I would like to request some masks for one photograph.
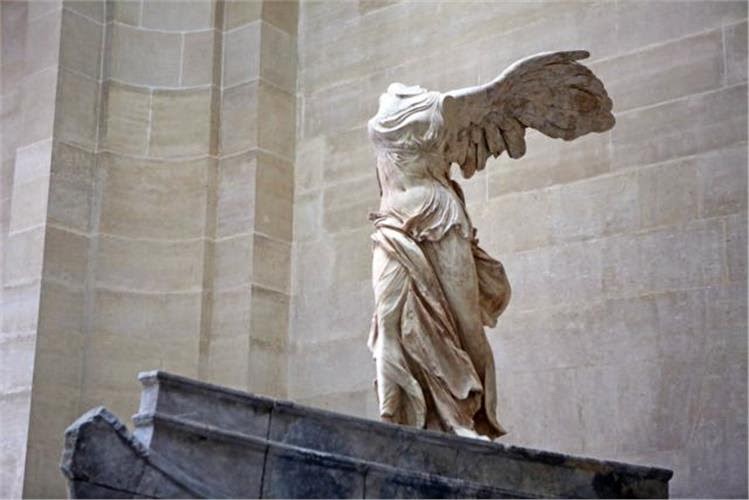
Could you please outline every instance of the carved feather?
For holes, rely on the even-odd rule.
[[[448,129],[445,144],[448,159],[460,165],[465,177],[471,177],[475,171],[483,169],[488,156],[496,157],[506,151],[511,158],[520,158],[525,154],[526,146],[524,137],[526,128],[533,128],[550,137],[569,141],[591,132],[603,132],[613,127],[615,120],[611,112],[612,104],[603,84],[591,70],[577,61],[588,57],[586,50],[537,54],[514,63],[492,82],[481,86],[447,92],[443,104],[443,112]]]

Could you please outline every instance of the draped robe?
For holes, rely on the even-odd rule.
[[[494,358],[483,327],[494,325],[510,299],[510,289],[503,266],[481,249],[466,209],[461,189],[450,177],[450,164],[443,153],[445,136],[450,127],[442,111],[443,93],[392,86],[381,98],[378,114],[369,121],[369,133],[377,153],[377,172],[382,194],[379,212],[372,215],[374,226],[373,282],[375,307],[368,345],[375,359],[377,373],[376,386],[381,417],[396,423],[472,436],[498,437],[506,433],[496,418],[497,401]]]

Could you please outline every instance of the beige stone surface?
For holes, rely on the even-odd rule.
[[[86,279],[89,239],[77,233],[52,227],[46,229],[45,240],[45,254],[43,274],[43,278],[67,284],[74,288],[82,288]]]
[[[232,337],[220,337],[212,340],[210,346],[209,365],[207,370],[206,379],[211,382],[239,389],[245,389],[248,383],[250,366],[249,361],[249,346],[250,340],[246,334]],[[247,332],[246,328],[243,333]]]
[[[60,107],[55,114],[55,133],[59,140],[83,147],[89,150],[93,149],[96,141],[97,127],[97,109],[99,105],[99,92],[100,88],[97,81],[62,68],[59,73],[58,92],[59,97],[56,105]]]
[[[636,230],[640,224],[640,215],[637,204],[638,194],[638,180],[636,175],[626,172],[616,175],[596,178],[562,186],[545,195],[550,199],[550,212],[553,240],[560,243],[573,240],[585,239]]]
[[[288,359],[287,354],[274,346],[270,346],[263,342],[252,339],[250,341],[247,374],[247,389],[257,394],[274,395],[278,397],[285,397],[287,392],[287,369]]]
[[[3,60],[0,66],[0,83],[2,83],[2,90],[0,94],[5,95],[12,91],[18,91],[18,83],[25,75],[25,31],[27,27],[24,21],[26,13],[23,4],[17,3],[15,4],[7,4],[3,9],[1,18],[3,50]]]
[[[0,479],[4,495],[11,496],[20,496],[23,486],[23,481],[25,470],[26,444],[26,438],[28,426],[30,399],[30,390],[18,393],[4,394],[0,400],[0,418],[5,430],[3,443],[4,451],[1,456]]]
[[[530,131],[527,136],[527,154],[513,163],[499,160],[491,161],[486,170],[489,198],[506,193],[529,191],[567,183],[603,174],[610,170],[611,160],[610,132],[585,136],[570,144],[558,141],[551,141],[540,134]]]
[[[99,155],[99,161],[106,173],[103,179],[99,225],[101,232],[123,236],[163,239],[195,238],[202,236],[206,202],[205,185],[208,162],[204,160],[178,161],[138,160],[111,154]]]
[[[738,85],[710,92],[698,94],[625,113],[618,117],[618,124],[612,135],[614,158],[615,168],[653,163],[676,157],[686,156],[740,143],[746,140],[746,85]]]
[[[27,465],[32,388],[36,379],[35,367],[39,324],[40,298],[47,206],[59,70],[59,55],[61,47],[61,2],[49,2],[3,2],[0,6],[1,27],[0,32],[0,162],[2,166],[0,178],[0,348],[2,369],[0,395],[0,423],[4,430],[0,439],[0,497],[21,498],[26,477],[35,471]]]
[[[219,238],[233,235],[239,233],[249,233],[254,227],[255,214],[256,178],[257,163],[254,154],[242,154],[219,160],[219,167],[217,193],[217,210],[216,237]]]
[[[222,82],[223,87],[231,87],[237,84],[255,80],[258,78],[260,69],[261,22],[253,22],[224,33],[223,75]]]
[[[733,282],[746,282],[747,276],[747,224],[746,213],[729,216],[726,221],[726,254],[727,266],[726,273],[729,280]],[[736,297],[741,297],[742,293],[741,288],[735,290]]]
[[[82,232],[88,232],[91,227],[95,162],[95,156],[91,153],[82,149],[59,142],[55,147],[52,159],[47,218],[48,222]]]
[[[24,82],[21,92],[21,104],[23,111],[23,122],[14,125],[21,128],[22,132],[19,145],[26,145],[51,138],[54,124],[56,87],[58,83],[58,72],[56,67],[47,67]],[[61,76],[59,83],[62,92],[67,92],[76,98],[81,97],[83,101],[78,109],[71,109],[71,113],[76,113],[89,107],[91,103],[87,100],[83,94],[75,92],[70,86],[71,80]],[[71,130],[73,136],[78,136]]]
[[[372,182],[372,178],[365,178],[351,181],[345,183],[345,189],[341,189],[341,184],[337,187],[329,187],[323,191],[323,228],[330,233],[355,229],[361,226],[361,221],[366,219],[369,213],[376,207],[378,196],[377,184]]]
[[[343,393],[336,393],[329,395],[324,395],[307,398],[302,398],[298,399],[299,403],[315,407],[357,416],[365,416],[369,418],[377,418],[377,409],[371,404],[372,396],[372,391],[368,390],[362,391],[354,391]]]
[[[47,202],[49,183],[49,176],[44,176],[21,183],[14,182],[11,203],[9,227],[9,231],[14,232],[22,231],[42,224],[46,221],[47,207]]]
[[[747,192],[745,188],[747,176],[747,146],[744,144],[729,148],[715,151],[696,158],[696,163],[701,216],[706,217],[746,212],[747,204]]]
[[[64,9],[62,17],[60,63],[65,68],[79,72],[97,80],[101,78],[101,42],[103,35],[103,27],[101,18],[98,22],[91,19],[92,15],[102,15],[104,3],[99,1],[73,3],[70,7],[72,10]],[[81,13],[88,16],[85,18]]]
[[[49,175],[52,144],[51,140],[47,139],[16,149],[14,166],[12,174],[12,180],[8,179],[7,189],[13,187],[12,185],[25,183]]]
[[[318,189],[322,184],[326,153],[326,139],[323,135],[314,138],[303,140],[297,136],[296,147],[296,157],[294,173],[295,177],[295,192],[300,193],[305,192],[311,189]],[[364,142],[363,136],[360,141]]]
[[[253,282],[258,285],[266,287],[272,290],[289,293],[290,284],[290,272],[291,246],[289,242],[282,241],[273,239],[259,234],[255,234],[253,244],[252,266],[253,270]]]
[[[38,226],[7,235],[4,247],[4,285],[20,285],[37,281],[41,274],[43,257],[42,252],[45,232],[43,227]]]
[[[0,330],[5,337],[7,334],[12,335],[22,332],[30,332],[35,331],[38,322],[39,292],[39,288],[38,283],[32,283],[13,285],[4,281],[3,296],[4,312],[0,326]]]
[[[158,240],[136,240],[100,234],[97,245],[96,268],[96,285],[108,288],[167,293],[197,291],[201,289],[203,272],[203,241],[199,239],[182,241]]]
[[[253,253],[255,249],[252,234],[241,234],[235,236],[219,239],[214,243],[213,286],[216,291],[221,291],[227,289],[233,289],[251,283],[254,269],[253,262]]]
[[[2,363],[0,370],[0,390],[3,394],[7,394],[22,390],[30,386],[32,381],[32,372],[26,368],[33,363],[34,359],[35,338],[32,332],[25,334],[17,334],[13,336],[5,336],[0,344],[0,360]]]
[[[173,31],[184,31],[206,29],[213,26],[214,1],[192,0],[177,2],[166,0],[150,0],[143,2],[142,11],[142,26],[153,29]]]
[[[260,19],[263,4],[260,2],[250,2],[243,0],[225,0],[224,5],[224,29],[228,31],[241,25],[249,23]]]
[[[134,28],[123,24],[113,23],[111,30],[111,53],[109,63],[109,74],[104,75],[122,82],[138,85],[170,86],[175,87],[179,84],[181,40],[181,34],[150,30],[145,30]]]
[[[14,87],[13,91],[7,91],[5,96],[0,97],[0,118],[5,123],[16,123],[17,127],[10,129],[4,131],[3,136],[0,141],[0,154],[6,163],[11,161],[16,150],[20,145],[23,139],[23,101],[21,97],[22,93],[20,89]]]
[[[721,87],[724,79],[722,35],[721,28],[708,32],[656,45],[648,49],[607,59],[591,67],[606,81],[617,111],[622,112],[630,109],[649,105]]]
[[[564,214],[555,213],[552,221],[551,204],[560,205],[562,194],[557,191],[534,192],[508,194],[492,200],[487,203],[479,217],[475,217],[478,222],[486,218],[486,223],[479,226],[482,232],[479,240],[503,253],[526,250],[550,244],[552,237],[552,229],[556,232],[558,227],[568,222],[559,220]],[[520,212],[525,213],[522,219],[513,218],[511,214]],[[572,212],[572,207],[566,206],[567,211]],[[575,216],[570,213],[570,219]]]
[[[731,1],[715,4],[709,1],[690,2],[681,0],[673,5],[643,1],[637,1],[632,4],[617,5],[617,19],[619,23],[616,35],[618,51],[625,52],[655,43],[679,38],[744,19],[747,14],[747,7],[743,2]]]
[[[240,152],[257,146],[259,125],[255,118],[258,112],[258,84],[256,82],[242,84],[223,91],[221,105],[221,119],[222,123],[220,141],[222,154],[228,154]]]
[[[265,83],[262,79],[257,89],[257,115],[262,121],[262,126],[258,128],[257,144],[260,148],[293,161],[295,144],[295,100],[292,95],[270,84]]]
[[[165,364],[171,355],[175,362],[191,357],[197,361],[197,339],[196,332],[199,326],[198,305],[200,301],[199,293],[180,293],[156,295],[129,291],[110,290],[99,288],[96,292],[96,306],[99,313],[95,319],[95,331],[102,333],[94,340],[100,349],[111,349],[118,343],[142,343],[141,347],[149,344],[149,339],[153,341],[155,350],[147,355],[159,357]],[[105,370],[106,361],[93,355],[90,360]],[[118,355],[123,364],[122,369],[126,369],[128,353],[123,352]],[[135,319],[130,313],[134,307],[142,313]],[[117,378],[115,374],[109,374],[106,379],[114,382]],[[159,338],[152,339],[153,331],[160,331]],[[115,383],[129,386],[128,381],[124,379]],[[181,348],[193,344],[194,347],[181,352]]]
[[[374,363],[363,341],[363,337],[352,339],[313,343],[308,339],[294,351],[294,362],[289,364],[289,382],[294,391],[292,397],[298,397],[303,394],[306,399],[324,394],[331,394],[356,390],[371,390],[374,377]],[[319,385],[318,380],[326,380],[325,386]],[[360,368],[369,366],[369,370]]]
[[[212,295],[213,306],[212,313],[212,326],[211,351],[214,351],[214,342],[218,343],[216,349],[220,351],[228,346],[233,342],[239,342],[241,338],[248,342],[250,329],[251,301],[252,297],[251,286],[247,286],[223,291],[217,290]],[[228,361],[229,356],[225,355],[215,359],[211,355],[210,362],[220,367],[221,361]],[[233,370],[226,370],[231,374]],[[241,378],[242,384],[245,379]]]
[[[261,22],[260,27],[260,36],[262,41],[260,48],[259,74],[265,80],[293,95],[296,91],[296,72],[297,68],[296,51],[296,39],[293,34],[295,30],[290,33],[269,22]],[[264,11],[282,10],[279,8],[285,4],[296,7],[296,2],[277,1],[264,3]]]
[[[106,8],[107,20],[112,20],[121,23],[136,26],[139,24],[142,0],[120,0],[113,2],[106,2]]]
[[[325,144],[323,166],[323,177],[325,181],[330,183],[343,180],[365,177],[370,178],[375,168],[375,162],[372,157],[372,147],[368,141],[366,127],[362,126],[341,133],[329,138]]]
[[[698,200],[698,179],[695,161],[689,159],[682,161],[678,160],[641,169],[637,176],[639,194],[640,216],[640,223],[642,227],[660,226],[688,222],[696,218],[699,209]]]
[[[322,230],[322,194],[318,191],[312,191],[296,196],[293,211],[293,233],[295,242],[304,242],[308,240],[317,238]]]
[[[28,27],[26,32],[25,47],[25,74],[30,75],[49,67],[57,65],[58,59],[58,53],[61,42],[61,18],[59,9],[61,2],[36,2],[29,5],[27,16]],[[43,12],[34,12],[33,4],[46,4],[48,9]]]
[[[152,95],[150,89],[122,84],[114,81],[108,81],[102,87],[102,116],[100,128],[100,142],[103,149],[124,153],[144,156],[147,150],[151,117]]]
[[[291,241],[292,235],[293,193],[293,163],[266,153],[258,153],[257,158],[257,164],[255,184],[256,193],[255,200],[255,229],[262,234],[281,240]]]
[[[298,22],[299,2],[292,0],[276,0],[278,1],[262,2],[262,19],[292,35],[296,35]]]
[[[725,244],[721,236],[722,228],[707,221],[699,221],[682,228],[671,227],[612,238],[606,242],[606,251],[607,259],[603,282],[604,289],[611,294],[621,294],[650,291],[655,292],[660,291],[711,286],[720,284],[725,263],[724,250]]]
[[[157,157],[194,157],[208,154],[210,150],[211,106],[211,89],[203,90],[173,90],[154,91],[151,111],[152,115],[150,128],[149,155]]]
[[[206,85],[213,82],[214,55],[215,45],[215,38],[221,35],[214,30],[207,30],[194,33],[186,33],[184,36],[184,50],[182,56],[182,65],[181,84],[184,86],[191,86]]]
[[[69,0],[64,3],[64,7],[83,16],[85,16],[99,23],[103,23],[106,22],[106,1],[102,0],[96,0],[92,1],[88,0]]]
[[[287,342],[289,297],[284,293],[264,288],[260,286],[252,286],[252,305],[250,331],[251,339],[257,341],[259,345],[264,345],[268,348],[274,348],[283,352]]]
[[[727,83],[736,83],[746,81],[747,77],[747,21],[724,27],[724,36],[726,47],[726,69],[725,71]]]

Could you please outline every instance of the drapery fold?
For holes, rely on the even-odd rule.
[[[482,409],[494,428],[482,433],[495,437],[504,433],[494,417],[494,408],[481,408],[486,404],[484,387],[486,376],[477,372],[474,361],[464,347],[460,327],[434,268],[421,244],[399,228],[380,223],[372,237],[375,245],[373,271],[376,305],[368,344],[378,364],[378,393],[381,414],[404,424],[470,435],[475,435],[474,422],[477,413]],[[468,257],[475,261],[479,285],[486,287],[481,291],[482,321],[491,323],[495,321],[509,298],[509,287],[501,265],[473,243],[473,254]],[[457,235],[459,242],[472,244]]]

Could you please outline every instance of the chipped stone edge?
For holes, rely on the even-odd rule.
[[[614,471],[640,479],[651,479],[667,482],[673,477],[673,471],[662,467],[637,465],[611,460],[597,459],[543,450],[520,447],[493,442],[489,442],[448,434],[402,426],[360,418],[302,405],[290,401],[274,399],[191,379],[159,370],[139,373],[138,378],[145,387],[161,383],[189,386],[193,389],[231,399],[246,402],[269,409],[276,409],[293,413],[303,413],[307,416],[329,420],[346,421],[349,425],[383,434],[404,434],[416,440],[425,441],[436,444],[447,443],[459,448],[471,448],[474,452],[479,450],[485,453],[497,453],[511,458],[532,460],[551,465],[573,468],[580,468],[605,473]]]
[[[369,472],[377,472],[390,477],[405,484],[416,481],[422,485],[436,485],[460,491],[487,492],[494,498],[520,497],[525,498],[537,498],[536,495],[486,485],[470,481],[430,474],[418,471],[408,471],[376,462],[368,461],[333,453],[329,453],[265,439],[232,431],[226,431],[211,425],[196,423],[192,421],[156,412],[136,414],[138,425],[160,424],[180,430],[205,436],[223,442],[239,442],[257,448],[267,448],[269,455],[284,457],[296,456],[323,466],[333,466],[361,473],[364,477],[365,484]],[[263,467],[267,468],[267,455]],[[264,484],[261,484],[261,491],[264,491]]]
[[[88,411],[82,415],[66,429],[63,453],[61,459],[60,468],[63,474],[70,483],[77,481],[90,482],[88,477],[77,477],[74,470],[74,455],[77,451],[77,442],[88,426],[100,420],[105,422],[123,442],[123,444],[134,452],[137,458],[142,460],[186,491],[197,497],[208,498],[218,498],[217,493],[208,491],[203,484],[197,481],[154,451],[149,449],[128,431],[127,427],[112,413],[103,406],[99,406]],[[128,492],[136,495],[141,493],[135,492]],[[110,486],[93,483],[99,486]],[[223,498],[229,498],[225,494]]]

